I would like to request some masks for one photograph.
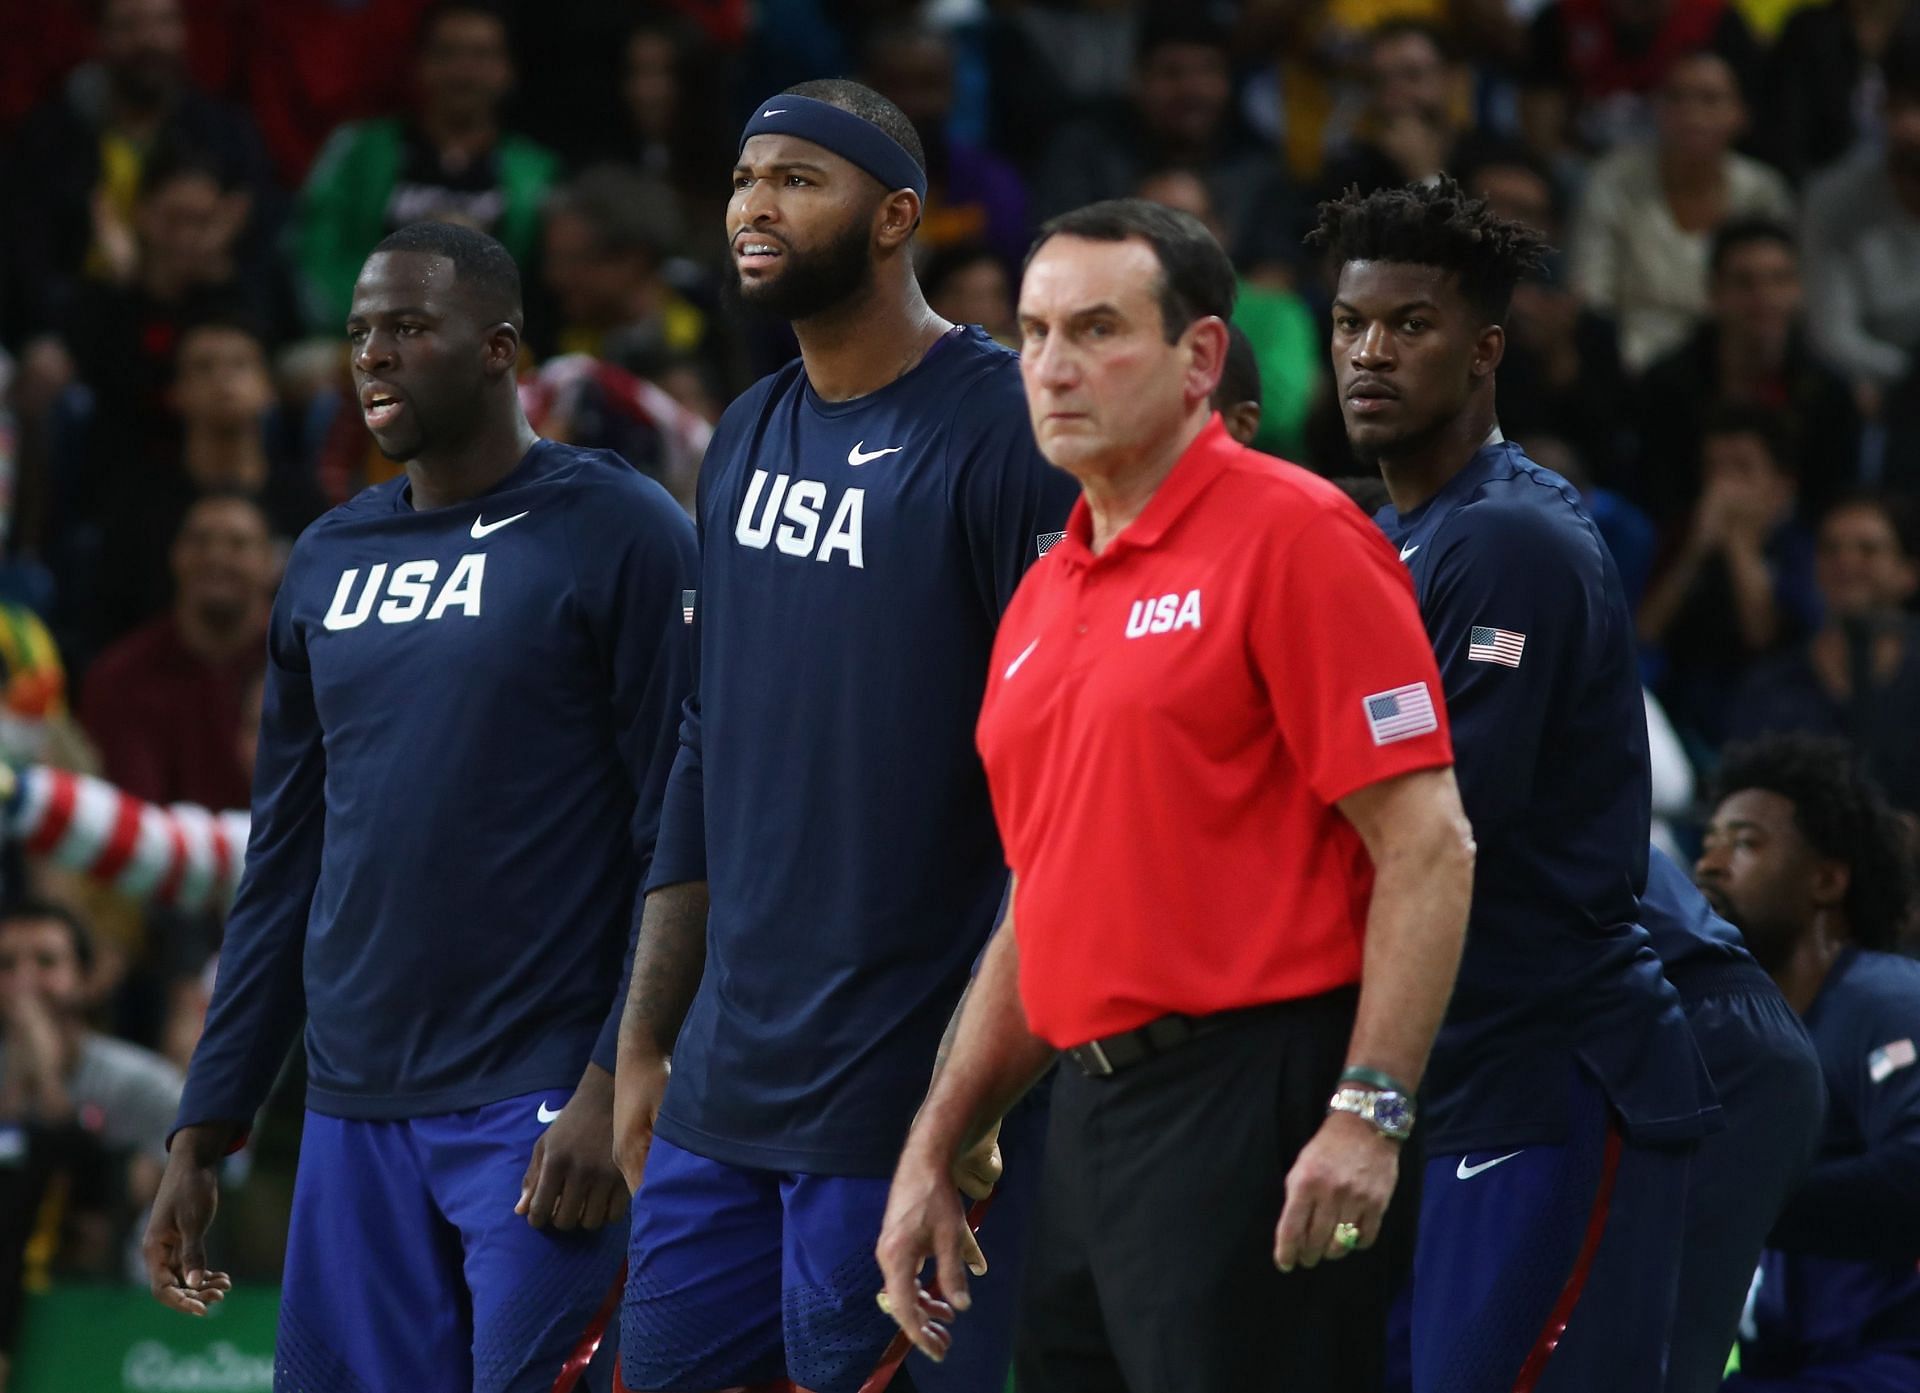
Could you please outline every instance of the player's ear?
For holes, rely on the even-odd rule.
[[[1182,337],[1186,342],[1189,356],[1189,370],[1192,376],[1188,389],[1202,399],[1210,399],[1217,388],[1223,372],[1229,337],[1227,326],[1218,316],[1202,316],[1187,328]]]
[[[511,322],[501,321],[491,327],[486,337],[484,351],[484,364],[489,375],[512,374],[517,365],[521,347],[521,336],[519,330]]]
[[[883,249],[892,250],[905,244],[921,223],[922,205],[919,196],[909,189],[901,189],[889,194],[879,207],[876,231],[877,241]]]
[[[1504,357],[1505,341],[1504,327],[1498,324],[1489,324],[1482,329],[1476,342],[1471,368],[1474,378],[1487,378],[1495,373]]]
[[[1836,908],[1843,904],[1850,888],[1851,878],[1851,867],[1843,861],[1829,859],[1818,862],[1815,866],[1811,885],[1812,896],[1815,906],[1822,909]]]

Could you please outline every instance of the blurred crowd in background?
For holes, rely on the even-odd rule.
[[[853,75],[894,100],[916,124],[932,168],[918,267],[934,309],[1012,342],[1020,258],[1041,220],[1094,199],[1137,194],[1195,213],[1234,256],[1263,406],[1255,444],[1329,476],[1353,476],[1326,363],[1328,271],[1301,243],[1316,201],[1336,191],[1453,176],[1561,249],[1513,306],[1497,393],[1504,432],[1579,488],[1608,540],[1639,616],[1662,831],[1683,855],[1694,844],[1697,788],[1728,740],[1783,729],[1851,738],[1900,808],[1920,810],[1920,658],[1913,503],[1920,492],[1920,19],[1903,0],[984,0],[453,0],[42,0],[0,7],[0,734],[16,842],[0,936],[0,1151],[9,1110],[60,1098],[103,1168],[52,1204],[0,1207],[0,1252],[22,1252],[28,1287],[59,1271],[120,1272],[205,1004],[219,938],[218,894],[139,867],[198,836],[141,817],[140,804],[246,807],[267,611],[286,546],[320,512],[389,475],[352,402],[342,327],[358,266],[382,235],[417,218],[460,220],[499,236],[521,263],[528,293],[523,398],[544,435],[617,450],[689,504],[710,427],[738,390],[795,352],[785,326],[750,322],[729,302],[723,216],[737,131],[756,99],[808,78]],[[263,1128],[216,1240],[236,1273],[274,1275],[297,1126]],[[27,779],[34,769],[98,775],[101,783]],[[218,885],[236,850],[209,840]],[[0,1188],[35,1183],[0,1165]]]

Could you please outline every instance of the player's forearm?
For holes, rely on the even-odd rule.
[[[1358,1011],[1348,1050],[1348,1063],[1382,1071],[1417,1089],[1453,988],[1464,942],[1471,899],[1474,858],[1472,835],[1458,801],[1450,771],[1430,771],[1407,779],[1436,782],[1433,790],[1411,790],[1386,819],[1361,829],[1374,861],[1375,879],[1369,908]]]
[[[709,895],[706,881],[694,881],[665,886],[650,893],[645,901],[619,1038],[620,1056],[669,1056],[704,973]]]
[[[944,1166],[980,1139],[1046,1071],[1057,1052],[1029,1029],[1018,994],[1018,949],[1010,915],[990,943],[975,979],[967,993],[926,1100],[914,1124],[907,1147],[928,1149]]]
[[[1768,1245],[1782,1250],[1838,1259],[1908,1263],[1920,1257],[1920,1187],[1914,1183],[1920,1172],[1920,1142],[1901,1142],[1858,1156],[1817,1163],[1781,1213]]]

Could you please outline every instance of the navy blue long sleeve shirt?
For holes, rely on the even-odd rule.
[[[1034,446],[1016,357],[977,330],[955,331],[894,384],[849,402],[823,402],[797,362],[759,383],[728,409],[709,447],[698,499],[702,565],[695,623],[699,673],[668,795],[651,885],[706,879],[711,900],[705,973],[676,1045],[657,1133],[680,1147],[735,1165],[826,1174],[887,1176],[928,1082],[939,1039],[995,919],[1007,875],[973,735],[997,622],[1024,571],[1062,526],[1077,490]]]
[[[1376,518],[1408,564],[1445,687],[1460,791],[1479,848],[1467,942],[1452,1002],[1436,1041],[1423,1097],[1428,1151],[1437,1154],[1561,1141],[1566,1133],[1569,1070],[1577,1065],[1593,1076],[1635,1140],[1686,1139],[1717,1126],[1718,1103],[1673,989],[1637,916],[1649,849],[1650,781],[1645,719],[1629,617],[1618,577],[1597,530],[1565,482],[1496,436],[1429,501],[1403,516],[1389,505]]]
[[[670,497],[615,456],[540,441],[495,489],[463,504],[416,512],[405,477],[370,489],[318,520],[296,543],[274,608],[246,870],[229,921],[212,1005],[189,1074],[178,1125],[253,1117],[304,1020],[310,1108],[346,1118],[392,1118],[453,1112],[538,1090],[572,1088],[590,1058],[611,1069],[636,904],[676,743],[677,713],[692,680],[683,599],[697,563],[692,527]]]
[[[1836,961],[1804,1019],[1822,1062],[1829,1098],[1827,1122],[1815,1164],[1780,1216],[1763,1259],[1753,1313],[1753,1351],[1761,1367],[1796,1367],[1865,1347],[1897,1347],[1920,1355],[1920,1109],[1920,963],[1894,954],[1848,948]]]

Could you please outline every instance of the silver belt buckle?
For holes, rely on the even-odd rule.
[[[1075,1050],[1077,1060],[1085,1072],[1096,1077],[1110,1076],[1116,1071],[1099,1040],[1095,1039],[1084,1043]]]

